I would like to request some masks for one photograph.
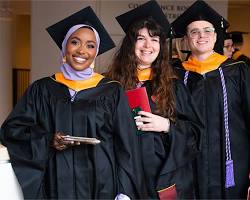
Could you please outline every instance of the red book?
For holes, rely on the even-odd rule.
[[[247,200],[250,200],[250,187],[248,187],[248,189]]]
[[[128,90],[125,92],[127,96],[129,105],[131,109],[133,109],[137,107],[138,107],[142,108],[140,109],[147,112],[151,112],[151,109],[149,103],[147,92],[145,87],[140,87],[142,88],[131,89],[133,90]]]
[[[175,200],[177,199],[177,195],[176,186],[174,185],[171,186],[162,190],[158,191],[159,199],[162,200]]]

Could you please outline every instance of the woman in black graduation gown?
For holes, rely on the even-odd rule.
[[[246,199],[249,183],[250,159],[249,143],[250,129],[250,73],[249,69],[244,62],[236,62],[228,58],[217,53],[213,49],[219,32],[222,28],[226,28],[225,24],[226,20],[210,7],[204,1],[197,1],[172,23],[175,33],[179,36],[185,36],[188,42],[192,53],[188,60],[183,62],[184,69],[179,68],[177,71],[182,79],[190,90],[198,107],[205,125],[205,129],[202,135],[202,151],[197,160],[197,198],[206,199]]]
[[[109,80],[101,75],[93,72],[91,66],[96,56],[114,47],[113,42],[91,8],[88,7],[46,29],[62,50],[63,60],[60,73],[35,81],[28,89],[1,127],[1,142],[7,146],[13,168],[23,191],[24,198],[31,199],[112,199],[126,195],[132,198],[140,198],[140,163],[136,153],[137,141],[133,117],[119,82]],[[65,134],[75,136],[96,138],[101,141],[97,145],[69,141],[64,138]],[[84,24],[87,20],[88,24]]]
[[[135,88],[146,87],[147,92],[152,113],[141,111],[138,114],[142,117],[136,120],[138,130],[143,132],[139,137],[143,167],[143,172],[145,179],[146,191],[144,198],[157,199],[193,198],[192,170],[191,163],[199,149],[200,125],[200,121],[192,102],[190,95],[182,82],[176,79],[167,60],[168,56],[166,40],[166,36],[169,28],[169,24],[164,14],[156,1],[150,1],[137,8],[117,17],[116,18],[126,33],[120,48],[116,54],[108,74],[112,78],[119,81],[123,86],[127,90]]]

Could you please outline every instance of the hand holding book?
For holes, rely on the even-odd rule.
[[[83,137],[79,137],[67,135],[62,137],[64,138],[63,139],[66,141],[71,141],[80,143],[85,144],[90,144],[95,145],[100,143],[100,140],[99,140],[95,138]]]
[[[142,88],[131,89],[133,90],[127,90],[126,93],[128,100],[129,105],[132,111],[136,124],[136,126],[144,124],[142,123],[144,122],[137,122],[137,118],[138,119],[142,117],[137,113],[142,110],[149,112],[151,112],[150,104],[149,104],[147,92],[145,87],[140,87]],[[138,129],[137,133],[140,134],[144,133]]]
[[[151,110],[148,98],[147,92],[145,87],[140,87],[142,88],[131,89],[133,90],[127,90],[126,93],[128,100],[129,105],[132,110],[139,107],[141,111],[142,110],[147,112],[151,112]]]
[[[146,131],[163,132],[165,133],[169,131],[170,126],[170,122],[169,119],[151,113],[151,109],[149,104],[147,92],[145,87],[140,87],[142,88],[138,88],[131,90],[126,91],[126,94],[128,98],[129,105],[132,110],[136,125],[139,131]]]
[[[139,111],[138,113],[141,117],[136,119],[136,122],[138,130],[144,131],[148,131],[165,133],[169,132],[170,126],[170,120],[167,118],[162,117],[158,115],[143,111]],[[140,122],[142,124],[137,124]]]
[[[59,131],[57,132],[56,132],[52,141],[51,142],[51,146],[60,151],[64,150],[70,147],[72,147],[76,145],[87,144],[95,145],[100,143],[100,140],[95,139],[97,138],[79,137],[68,135],[67,135],[64,133]]]

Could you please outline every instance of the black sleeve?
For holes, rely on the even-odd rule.
[[[20,184],[24,194],[24,198],[38,198],[42,197],[42,179],[45,169],[49,147],[49,135],[46,129],[47,125],[40,120],[41,116],[41,113],[45,113],[46,109],[46,102],[43,102],[43,95],[36,82],[29,87],[20,101],[19,101],[2,126],[0,135],[1,141],[7,148],[9,153],[12,166]],[[44,122],[49,123],[49,118],[46,119],[46,114],[43,114]]]
[[[161,171],[158,179],[157,188],[159,190],[166,188],[174,184],[181,190],[181,186],[185,191],[185,187],[190,188],[192,181],[192,174],[191,177],[189,173],[193,174],[191,164],[193,160],[200,150],[201,146],[201,142],[200,140],[203,127],[202,121],[190,94],[187,89],[182,82],[178,81],[176,84],[176,111],[177,117],[175,122],[171,122],[169,134],[170,138],[170,149],[169,154]],[[183,177],[184,173],[187,175]]]
[[[135,123],[125,95],[123,90],[120,87],[117,104],[117,108],[114,114],[114,122],[115,144],[115,148],[117,164],[118,184],[118,193],[122,193],[134,199],[142,198],[143,190],[142,186],[143,184],[142,168],[141,161],[139,158],[139,153],[138,136],[137,136]]]
[[[248,146],[250,146],[250,88],[249,90],[250,82],[250,67],[243,63],[244,64],[241,64],[240,72],[241,76],[240,82],[241,84],[240,88],[241,90],[242,104],[243,108],[242,109],[244,112],[244,117],[246,120],[246,124],[248,132]],[[249,165],[248,165],[250,168],[250,153],[248,153],[249,157],[248,159],[249,161]],[[249,172],[250,174],[250,170],[249,168]]]

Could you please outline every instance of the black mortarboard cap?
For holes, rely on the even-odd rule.
[[[100,43],[98,55],[99,55],[115,47],[115,45],[113,41],[108,33],[97,16],[96,15],[93,10],[90,6],[87,7],[73,14],[62,20],[51,26],[46,29],[52,38],[60,49],[62,48],[62,43],[66,34],[67,34],[68,30],[75,25],[80,24],[86,24],[92,26],[98,32],[100,39]]]
[[[212,8],[205,2],[201,0],[199,0],[194,3],[183,13],[172,23],[173,28],[175,37],[182,37],[187,34],[186,33],[186,27],[191,23],[195,21],[204,20],[210,22],[215,27],[216,31],[217,32],[221,30],[221,29],[225,29],[229,27],[229,25],[228,21],[224,18]]]
[[[238,31],[230,31],[232,32],[228,32],[231,36],[233,43],[243,43],[243,34],[250,34],[248,32]]]
[[[170,26],[170,25],[165,15],[160,7],[156,1],[152,0],[145,3],[132,10],[129,11],[121,15],[116,17],[116,19],[126,34],[131,24],[135,21],[149,17],[151,17],[162,27],[166,34],[167,35],[169,34]]]
[[[231,39],[230,34],[229,35],[226,29],[219,29],[217,32],[217,37],[216,42],[214,47],[214,51],[216,51],[218,53],[223,54],[224,42],[227,39]]]
[[[225,32],[224,35],[224,40],[231,39],[232,39],[231,34],[229,32]]]

